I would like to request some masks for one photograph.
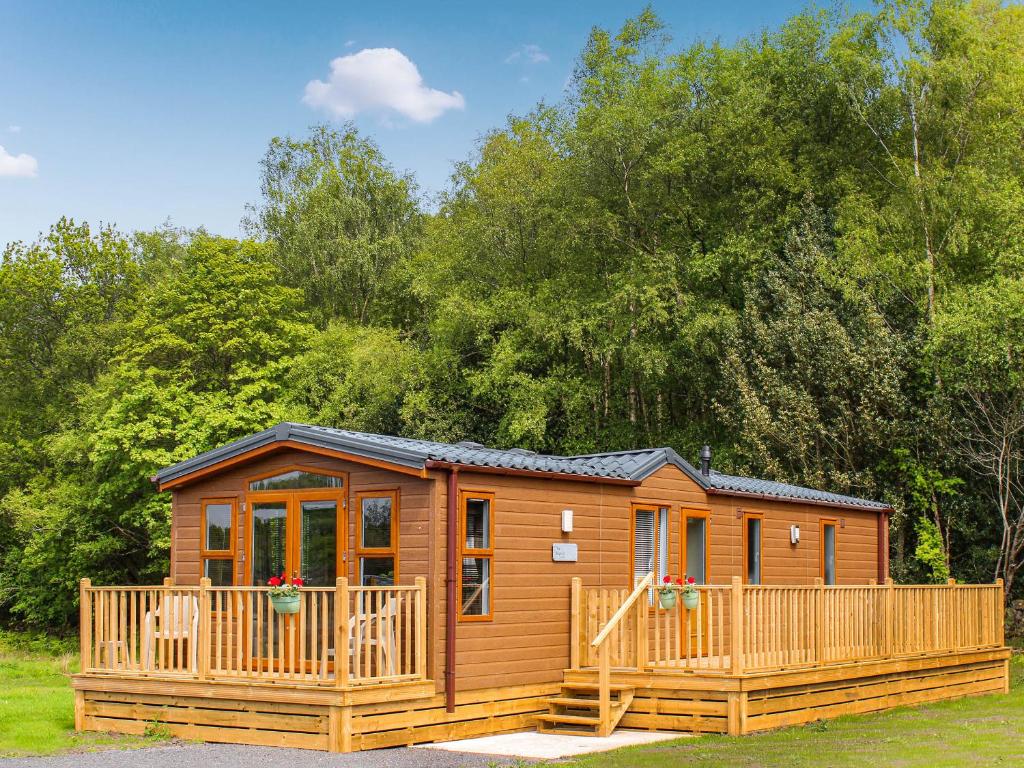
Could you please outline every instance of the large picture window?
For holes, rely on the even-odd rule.
[[[383,491],[361,492],[357,494],[357,550],[359,583],[364,586],[391,586],[398,582],[399,495],[397,490]]]
[[[201,550],[202,576],[209,578],[213,586],[232,586],[234,582],[234,572],[236,503],[235,499],[206,499],[201,501]]]
[[[460,496],[460,551],[461,563],[459,577],[459,593],[460,597],[459,618],[465,620],[490,620],[493,614],[492,598],[494,522],[493,518],[494,494],[489,492],[461,491]]]
[[[656,586],[668,573],[669,508],[664,506],[652,506],[634,505],[632,519],[632,538],[631,583],[634,588],[649,574],[654,573]],[[655,586],[649,592],[649,603],[653,605],[655,592]]]

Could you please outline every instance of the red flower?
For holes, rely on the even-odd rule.
[[[682,584],[684,583],[682,578],[678,578],[677,580],[676,578],[676,584],[680,586],[684,585]]]
[[[304,580],[299,577],[297,577],[292,580],[292,584],[297,587],[303,587],[304,585]]]
[[[282,581],[279,577],[275,576],[270,578],[267,582],[269,586],[276,587],[282,585]]]
[[[695,584],[695,577],[691,576],[687,578],[687,583],[691,584]]]
[[[663,583],[667,584],[671,584],[672,581],[671,576],[667,575],[663,578]]]

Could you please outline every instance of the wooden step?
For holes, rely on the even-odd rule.
[[[551,712],[538,716],[538,727],[541,732],[591,736],[610,735],[625,714],[634,698],[635,687],[624,684],[613,684],[608,687],[610,695],[608,718],[603,724],[600,715],[600,685],[593,683],[563,683],[561,694],[544,700]]]
[[[561,686],[563,690],[569,689],[574,690],[584,690],[598,692],[600,691],[600,685],[596,683],[580,682],[564,682]],[[636,687],[628,684],[611,684],[608,689],[613,692],[631,691]]]
[[[584,725],[597,727],[600,723],[600,718],[596,716],[581,716],[561,714],[542,714],[538,716],[542,721],[556,723]]]
[[[597,698],[580,698],[559,696],[545,699],[545,702],[550,705],[558,705],[568,708],[591,709],[599,708],[601,701]],[[614,706],[618,702],[613,700],[612,703]]]

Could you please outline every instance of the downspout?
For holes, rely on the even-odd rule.
[[[889,518],[890,516],[888,512],[881,512],[878,517],[877,546],[877,583],[884,584],[889,577]]]
[[[455,681],[457,609],[457,589],[456,573],[458,545],[458,467],[452,467],[448,473],[447,505],[446,592],[446,638],[445,661],[445,697],[446,711],[452,714],[455,710]]]

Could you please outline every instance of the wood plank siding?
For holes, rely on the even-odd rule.
[[[536,686],[559,682],[570,663],[570,581],[579,576],[584,586],[630,587],[632,507],[637,503],[669,508],[668,572],[676,577],[684,569],[680,531],[687,510],[708,515],[710,535],[710,583],[726,584],[743,570],[743,513],[763,513],[763,551],[762,580],[764,584],[809,584],[820,574],[819,520],[837,520],[837,583],[865,583],[877,576],[878,513],[804,504],[710,495],[674,465],[665,465],[636,487],[530,476],[459,471],[459,489],[494,493],[493,617],[489,620],[461,621],[457,624],[456,690],[469,691],[508,686]],[[171,574],[176,584],[198,584],[200,576],[201,499],[238,499],[236,554],[246,551],[246,513],[241,511],[248,478],[294,465],[348,473],[348,578],[356,582],[355,537],[357,518],[355,495],[360,491],[394,489],[399,491],[399,531],[400,583],[409,585],[417,575],[428,578],[428,675],[442,691],[445,647],[445,600],[447,495],[446,472],[431,470],[426,478],[288,448],[258,456],[174,489]],[[578,562],[552,562],[552,543],[578,544]],[[239,584],[249,583],[245,564],[235,555],[235,581]],[[573,532],[561,533],[561,511],[573,509]],[[790,525],[800,525],[801,543],[790,545]]]

